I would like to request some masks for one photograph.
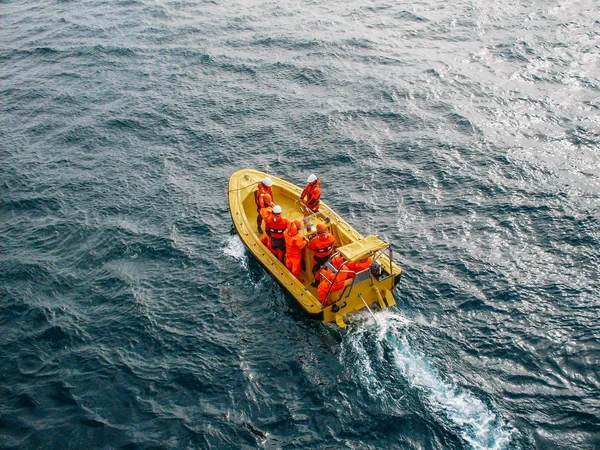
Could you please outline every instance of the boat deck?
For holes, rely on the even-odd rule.
[[[335,247],[343,245],[338,232],[336,224],[332,221],[326,222],[326,215],[322,213],[318,214],[311,213],[305,217],[302,208],[303,204],[299,200],[299,194],[296,195],[275,185],[272,189],[273,193],[274,202],[282,208],[282,216],[291,221],[298,220],[303,223],[300,233],[308,238],[315,233],[317,224],[321,223],[325,225],[336,240]],[[318,298],[317,289],[309,284],[313,281],[312,269],[313,265],[312,251],[305,248],[303,254],[303,259],[302,269],[299,275],[303,285],[308,290],[316,297]],[[256,224],[257,213],[254,198],[254,190],[243,202],[243,207],[246,212],[250,223]],[[259,235],[255,224],[253,230],[260,238],[265,234]],[[307,230],[309,225],[311,231]]]

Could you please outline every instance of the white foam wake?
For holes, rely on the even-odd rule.
[[[398,404],[398,389],[393,386],[398,374],[412,387],[418,390],[429,413],[436,417],[454,432],[458,434],[476,450],[499,450],[507,447],[515,429],[505,422],[482,401],[471,393],[463,391],[449,382],[443,380],[427,358],[411,347],[406,337],[406,327],[410,322],[398,313],[387,310],[377,314],[376,320],[366,321],[353,332],[345,336],[341,356],[346,364],[352,364],[358,378],[367,390],[375,397],[388,405]],[[392,365],[392,373],[382,368]]]
[[[236,234],[237,235],[232,235],[226,240],[226,245],[223,249],[223,253],[228,256],[232,257],[240,263],[244,269],[248,269],[248,258],[245,246],[240,237]]]

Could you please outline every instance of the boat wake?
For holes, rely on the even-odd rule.
[[[409,343],[407,329],[412,324],[410,320],[394,311],[384,310],[372,315],[369,311],[361,310],[347,318],[351,330],[343,338],[340,354],[342,365],[350,370],[353,379],[357,379],[368,394],[381,407],[402,413],[404,396],[416,393],[435,420],[477,450],[500,450],[508,447],[515,430],[485,403],[474,395],[443,379],[429,360]],[[222,253],[235,259],[247,270],[249,262],[248,255],[241,239],[235,235],[228,238]]]
[[[243,242],[238,235],[232,235],[227,238],[226,244],[222,251],[227,256],[229,256],[237,260],[245,270],[248,270],[248,255],[245,246]]]
[[[344,366],[355,372],[354,376],[372,396],[386,408],[403,409],[401,402],[405,395],[410,395],[411,388],[415,390],[432,416],[452,432],[457,434],[473,448],[477,450],[498,450],[507,448],[515,429],[507,423],[485,403],[470,393],[442,379],[436,370],[423,354],[411,347],[405,332],[410,321],[397,313],[386,310],[378,313],[375,318],[364,318],[353,331],[344,336],[340,357]],[[402,387],[403,383],[408,385],[408,389]]]

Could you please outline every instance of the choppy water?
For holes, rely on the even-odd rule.
[[[123,448],[590,449],[600,447],[600,300],[598,290],[600,251],[600,15],[597,1],[481,1],[435,2],[345,1],[123,1],[3,1],[0,6],[0,43],[2,122],[0,365],[0,448]],[[396,291],[398,307],[373,317],[362,315],[345,331],[309,321],[232,235],[225,191],[229,174],[245,166],[265,170],[300,184],[314,170],[324,181],[325,199],[362,233],[377,233],[391,242],[406,274]]]

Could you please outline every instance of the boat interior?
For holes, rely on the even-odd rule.
[[[335,239],[335,254],[339,254],[347,260],[359,260],[367,256],[373,256],[375,265],[354,275],[353,282],[342,290],[329,293],[329,304],[335,302],[341,298],[350,296],[357,286],[367,281],[380,282],[390,278],[390,289],[393,289],[395,283],[392,275],[392,259],[391,248],[374,236],[362,238],[344,222],[334,214],[327,215],[328,208],[323,208],[317,213],[310,212],[299,199],[297,194],[275,185],[272,187],[274,202],[282,208],[282,215],[289,220],[300,220],[303,224],[301,233],[309,239],[316,233],[316,226],[320,223],[324,224]],[[319,298],[317,288],[310,285],[314,278],[312,272],[313,264],[312,251],[305,247],[303,254],[301,271],[299,275],[303,285],[315,298]],[[243,200],[243,208],[246,212],[249,222],[256,233],[256,220],[257,214],[253,191]],[[338,271],[330,264],[325,265],[336,275]]]

